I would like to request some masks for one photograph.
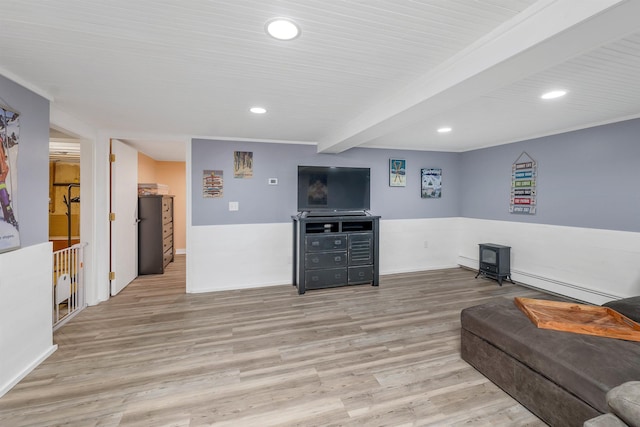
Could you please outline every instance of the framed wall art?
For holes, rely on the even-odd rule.
[[[0,252],[15,249],[20,247],[20,240],[18,223],[17,206],[16,202],[18,197],[17,184],[18,186],[18,164],[17,160],[18,154],[20,129],[19,122],[19,113],[15,112],[0,106]]]
[[[253,152],[234,151],[234,178],[253,178]]]
[[[441,198],[442,190],[442,169],[438,168],[422,168],[421,171],[421,198]]]
[[[203,198],[223,198],[223,170],[203,170]]]
[[[406,187],[406,160],[402,159],[390,159],[389,164],[389,185],[393,187]]]

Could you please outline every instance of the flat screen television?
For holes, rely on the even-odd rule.
[[[370,168],[346,167],[304,166],[298,166],[298,195],[297,199],[298,211],[303,212],[332,213],[365,211],[370,209]]]

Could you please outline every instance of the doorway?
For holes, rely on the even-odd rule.
[[[80,242],[80,141],[69,138],[50,138],[49,149],[49,239],[52,243],[54,251],[69,247]]]
[[[53,330],[55,331],[86,307],[85,291],[84,258],[84,246],[81,242],[80,231],[80,141],[69,137],[62,137],[59,132],[50,137],[49,148],[49,240],[52,244],[52,287],[54,299],[53,304]]]

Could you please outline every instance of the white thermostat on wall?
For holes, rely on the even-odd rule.
[[[278,183],[278,179],[276,178],[269,178],[268,180],[268,184],[271,185],[277,185]]]

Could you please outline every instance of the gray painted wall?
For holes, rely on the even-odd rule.
[[[459,170],[460,154],[456,153],[371,149],[355,148],[340,154],[318,154],[316,146],[312,145],[225,141],[194,139],[192,143],[192,225],[248,224],[253,223],[275,223],[288,222],[297,209],[297,165],[371,167],[371,212],[386,219],[435,218],[460,216],[459,196],[460,188]],[[420,168],[442,167],[443,194],[441,199],[422,199],[420,195]],[[202,180],[203,170],[224,170],[224,198],[202,198]],[[254,177],[249,179],[233,178],[233,151],[250,151],[254,153]],[[389,187],[388,166],[390,158],[407,159],[407,187]],[[239,201],[239,212],[230,212],[227,205],[232,201]],[[278,186],[268,185],[268,178],[278,178]]]
[[[474,218],[639,232],[640,228],[640,195],[638,170],[640,170],[640,119],[636,119],[522,142],[462,153],[461,162],[461,216]],[[537,215],[509,214],[511,175],[511,165],[524,150],[538,162],[537,197]]]
[[[20,132],[18,162],[18,186],[17,209],[21,243],[22,247],[38,244],[48,241],[48,226],[49,142],[49,101],[0,75],[0,104],[10,109],[20,113]]]

